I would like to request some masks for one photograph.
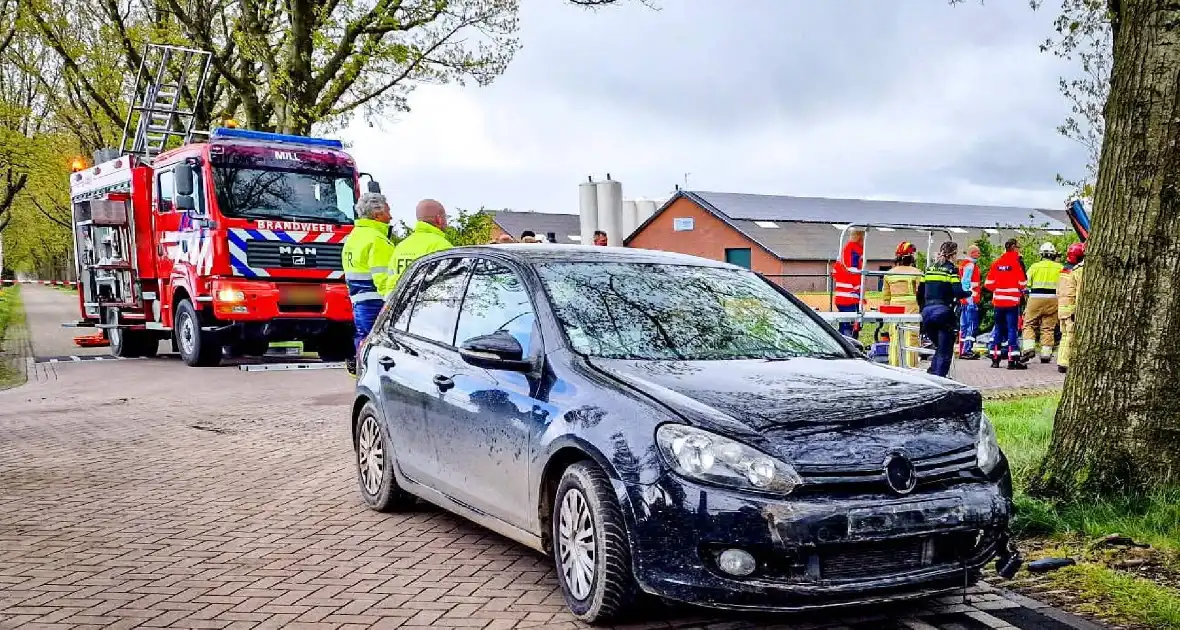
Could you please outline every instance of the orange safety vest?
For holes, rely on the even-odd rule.
[[[962,298],[961,304],[976,304],[980,303],[981,297],[981,274],[979,265],[977,260],[964,259],[959,261],[958,268],[960,280],[962,280],[964,275],[964,271],[968,263],[972,263],[972,275],[970,281],[971,298]]]
[[[834,303],[838,306],[854,306],[862,301],[862,280],[859,266],[864,264],[863,255],[863,246],[854,242],[850,242],[845,245],[840,261],[834,263],[832,273],[834,292]]]

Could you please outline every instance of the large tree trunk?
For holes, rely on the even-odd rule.
[[[1180,4],[1163,0],[1109,0],[1114,29],[1114,61],[1093,221],[1079,299],[1077,351],[1068,373],[1049,452],[1032,489],[1041,495],[1071,498],[1122,491],[1143,491],[1180,482],[1180,170]]]

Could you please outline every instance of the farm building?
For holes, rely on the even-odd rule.
[[[865,257],[870,269],[884,270],[892,266],[895,248],[903,239],[913,242],[922,253],[933,236],[933,252],[941,241],[955,240],[963,251],[967,243],[984,236],[999,245],[1022,229],[1038,229],[1057,235],[1072,230],[1064,211],[1006,207],[844,199],[835,199],[693,191],[679,191],[625,239],[626,246],[684,253],[741,265],[775,279],[793,292],[827,291],[831,264],[838,255],[841,233],[847,224],[924,226],[919,230],[896,227],[874,227],[865,236]]]

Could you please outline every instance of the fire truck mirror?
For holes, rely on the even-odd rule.
[[[174,183],[177,196],[187,196],[191,197],[194,191],[194,176],[191,165],[182,163],[176,166],[174,170]]]
[[[177,194],[174,201],[176,210],[187,212],[192,212],[196,210],[196,205],[194,197],[191,195]]]

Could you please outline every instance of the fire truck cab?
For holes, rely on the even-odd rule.
[[[191,143],[156,155],[149,165],[132,153],[71,174],[71,188],[82,322],[104,329],[117,357],[154,356],[161,340],[170,338],[185,362],[191,366],[218,365],[225,355],[264,355],[270,342],[296,340],[328,362],[352,357],[352,312],[341,259],[344,238],[351,232],[360,181],[356,166],[339,141],[218,127],[211,132],[207,142]]]

